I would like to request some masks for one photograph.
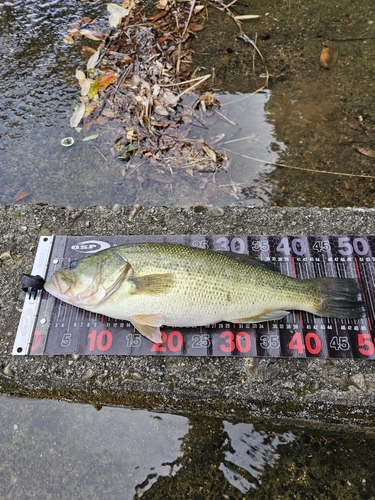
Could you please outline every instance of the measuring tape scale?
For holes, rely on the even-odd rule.
[[[281,320],[258,323],[233,324],[224,322],[214,325],[191,328],[162,328],[162,343],[154,344],[136,331],[130,323],[101,316],[59,301],[46,292],[41,290],[26,297],[13,349],[13,355],[92,354],[193,356],[284,357],[306,358],[310,357],[375,359],[375,350],[373,326],[375,315],[375,236],[284,236],[246,235],[151,235],[145,236],[108,236],[98,237],[54,236],[41,238],[34,262],[32,275],[39,275],[48,280],[54,271],[86,255],[115,245],[144,242],[159,242],[178,243],[208,249],[248,254],[268,263],[274,270],[293,277],[302,278],[325,277],[358,278],[366,307],[367,317],[359,319],[321,318],[306,312],[293,311]]]

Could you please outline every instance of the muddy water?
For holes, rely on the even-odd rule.
[[[210,116],[197,116],[189,131],[190,137],[199,137],[230,158],[228,170],[196,176],[183,169],[171,171],[167,176],[138,164],[127,165],[117,159],[113,146],[114,138],[124,124],[110,123],[89,131],[100,136],[95,141],[83,142],[84,134],[69,128],[69,119],[80,96],[74,76],[76,68],[84,68],[85,63],[81,53],[82,44],[96,46],[96,42],[77,40],[71,46],[62,42],[69,24],[84,16],[98,19],[96,26],[106,32],[108,27],[105,3],[99,2],[0,2],[1,21],[0,48],[3,60],[0,70],[1,91],[0,98],[0,203],[13,203],[20,193],[29,193],[22,201],[83,207],[94,204],[191,205],[198,203],[221,205],[268,205],[373,206],[375,184],[374,159],[360,153],[357,148],[375,149],[375,59],[375,9],[372,0],[365,0],[359,4],[344,0],[334,3],[318,0],[258,1],[249,2],[241,1],[232,6],[234,14],[261,14],[260,19],[243,21],[243,31],[257,43],[266,63],[254,55],[251,45],[238,38],[239,29],[232,19],[219,10],[209,9],[204,29],[196,34],[193,70],[200,74],[215,73],[214,91],[222,107]],[[319,65],[319,56],[326,38],[338,40],[339,56],[336,66],[328,70]],[[268,90],[255,95],[249,95],[263,85],[266,68],[271,75]],[[70,135],[76,140],[72,148],[62,148],[60,140]]]
[[[2,450],[0,464],[0,498],[91,499],[192,499],[298,499],[336,498],[352,500],[373,498],[375,487],[375,474],[371,465],[374,447],[374,436],[359,432],[320,431],[307,428],[303,429],[183,416],[117,408],[103,407],[99,412],[89,405],[71,404],[57,401],[14,399],[0,394],[0,439]]]

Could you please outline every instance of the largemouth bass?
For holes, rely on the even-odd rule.
[[[70,267],[53,272],[52,282],[46,282],[44,288],[55,297],[75,306],[116,319],[130,321],[139,332],[154,342],[161,342],[160,326],[164,325],[175,327],[198,326],[218,323],[223,321],[235,323],[256,322],[281,319],[291,310],[302,310],[321,316],[348,318],[360,318],[364,311],[364,305],[360,298],[359,288],[356,279],[325,278],[295,279],[264,268],[264,263],[248,256],[232,255],[175,244],[143,243],[122,245],[100,251],[92,255],[70,263]]]

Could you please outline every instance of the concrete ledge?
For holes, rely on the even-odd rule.
[[[277,419],[353,425],[375,428],[375,364],[371,361],[354,360],[286,359],[199,358],[95,356],[78,358],[67,356],[35,357],[12,357],[11,352],[23,302],[19,299],[20,287],[18,279],[20,273],[31,271],[39,236],[53,234],[81,235],[150,234],[212,234],[216,233],[285,234],[375,234],[375,209],[266,208],[226,208],[222,216],[215,216],[219,211],[196,211],[192,209],[168,209],[163,207],[143,209],[129,222],[130,207],[90,207],[80,214],[77,210],[58,207],[32,205],[0,206],[0,255],[10,250],[11,257],[0,258],[0,392],[33,397],[50,397],[90,403],[98,406],[108,404],[181,413],[196,413],[242,419]]]

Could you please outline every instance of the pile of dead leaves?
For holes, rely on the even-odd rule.
[[[157,163],[167,160],[168,168],[184,164],[194,170],[211,172],[226,162],[225,156],[217,153],[201,140],[187,139],[187,128],[182,132],[183,125],[189,124],[198,107],[204,110],[219,106],[219,102],[208,92],[186,106],[186,96],[209,80],[211,75],[200,77],[191,74],[189,68],[192,58],[191,42],[195,32],[203,29],[201,17],[204,6],[195,1],[190,3],[161,0],[153,8],[156,13],[146,16],[135,0],[118,5],[108,4],[111,30],[105,36],[93,27],[95,21],[85,18],[70,26],[69,34],[65,37],[67,43],[72,43],[76,37],[84,37],[101,42],[97,49],[84,48],[90,56],[86,65],[86,71],[77,70],[76,77],[81,88],[81,102],[74,112],[70,123],[72,127],[82,127],[86,133],[93,124],[103,124],[114,118],[123,124],[123,131],[114,140],[116,154],[119,159],[127,161],[134,157],[147,157]]]

